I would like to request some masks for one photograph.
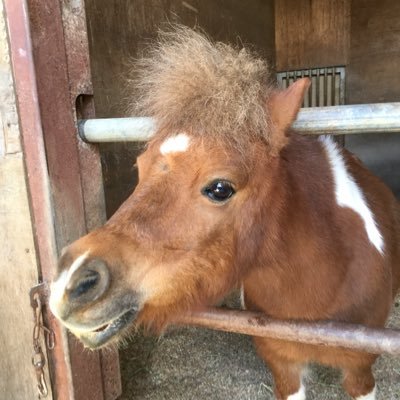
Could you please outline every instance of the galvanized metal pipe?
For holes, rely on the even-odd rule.
[[[379,103],[375,104],[351,105],[326,107],[302,108],[297,118],[292,127],[302,134],[329,134],[336,135],[385,132],[400,133],[400,103]],[[93,119],[79,121],[79,134],[83,140],[93,143],[108,142],[147,141],[155,133],[155,122],[150,118],[131,118]]]
[[[193,312],[179,316],[173,323],[180,325],[189,325],[261,337],[265,337],[309,344],[315,345],[339,347],[376,354],[386,353],[394,355],[400,355],[400,330],[386,328],[382,329],[368,328],[364,326],[335,322],[311,322],[281,321],[273,320],[260,313],[214,308],[210,308],[204,311]]]
[[[85,141],[91,143],[114,142],[140,142],[149,140],[155,134],[155,124],[152,118],[140,117],[133,118],[110,118],[96,119],[80,120],[78,123],[78,129],[80,137]]]
[[[375,104],[349,105],[340,106],[307,108],[301,110],[296,121],[293,125],[293,128],[302,133],[307,134],[333,134],[333,135],[388,132],[396,133],[400,133],[400,103],[379,103]]]

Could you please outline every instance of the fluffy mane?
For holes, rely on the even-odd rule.
[[[220,42],[213,42],[203,34],[185,27],[179,26],[170,31],[160,33],[157,42],[149,48],[147,56],[135,62],[131,89],[135,99],[129,111],[133,115],[142,115],[154,117],[159,131],[174,133],[183,130],[202,136],[225,140],[232,143],[239,143],[252,138],[260,138],[269,142],[269,120],[265,106],[267,98],[271,90],[269,66],[266,62],[245,48],[239,49]]]

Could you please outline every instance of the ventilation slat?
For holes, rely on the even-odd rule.
[[[339,105],[343,105],[345,97],[344,89],[345,87],[344,81],[345,77],[345,67],[336,67],[331,67],[307,69],[291,71],[285,71],[277,73],[277,78],[280,86],[284,89],[291,85],[294,81],[303,77],[309,77],[311,80],[311,86],[303,101],[303,107],[319,107]]]

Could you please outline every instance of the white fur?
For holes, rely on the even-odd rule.
[[[57,316],[57,310],[59,305],[62,301],[65,293],[65,290],[71,278],[73,273],[82,266],[90,251],[88,251],[76,258],[74,262],[73,262],[68,270],[63,271],[55,282],[51,286],[51,294],[49,300],[49,305],[51,310],[53,314]]]
[[[375,400],[376,398],[376,385],[373,390],[369,394],[362,396],[357,397],[356,400]]]
[[[379,252],[383,255],[384,247],[384,243],[383,238],[377,226],[372,213],[366,202],[363,193],[346,168],[345,162],[340,150],[331,137],[327,136],[328,137],[319,137],[325,149],[329,159],[334,177],[336,200],[339,206],[344,207],[348,207],[358,213],[362,219],[369,239]]]
[[[58,311],[57,313],[58,306],[61,302],[64,296],[66,284],[67,282],[67,271],[63,271],[56,281],[52,283],[51,288],[51,292],[49,300],[49,303],[50,309],[54,315],[58,316]]]
[[[302,383],[299,391],[294,394],[290,395],[287,399],[288,400],[305,400],[306,398],[305,386]]]
[[[161,144],[160,149],[161,154],[164,155],[171,153],[182,152],[186,151],[188,148],[190,143],[190,139],[185,133],[181,133],[173,137],[168,138]]]
[[[67,279],[67,283],[68,283],[72,276],[74,272],[80,268],[83,264],[89,253],[89,251],[88,251],[83,254],[77,257],[70,267],[68,271]]]

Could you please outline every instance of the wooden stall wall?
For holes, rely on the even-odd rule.
[[[396,0],[332,0],[328,1],[310,0],[275,0],[276,51],[276,62],[278,71],[339,65],[346,65],[346,104],[351,104],[400,101],[400,76],[398,72],[400,63],[400,3]],[[345,146],[355,153],[379,176],[389,185],[398,197],[400,197],[400,136],[395,134],[372,134],[370,135],[348,135],[345,139]]]
[[[88,21],[96,112],[97,117],[119,117],[125,115],[125,102],[127,96],[134,96],[134,93],[126,93],[126,78],[130,59],[138,56],[148,40],[154,38],[158,29],[165,27],[170,23],[182,23],[192,27],[198,25],[215,39],[239,43],[248,43],[259,52],[273,61],[274,53],[274,25],[273,0],[251,0],[246,2],[239,0],[189,0],[185,1],[171,0],[122,0],[118,1],[98,0],[86,0],[86,8]],[[103,164],[103,171],[108,217],[112,214],[131,192],[135,184],[133,164],[139,147],[134,144],[114,144],[101,145]]]
[[[348,104],[383,102],[400,102],[400,2],[396,0],[351,0],[351,13],[350,56],[347,71],[347,100]],[[347,136],[346,141],[346,147],[357,154],[374,172],[390,185],[395,194],[400,198],[400,134],[371,134],[359,136]]]
[[[0,1],[0,245],[0,399],[10,399],[21,400],[37,398],[37,385],[36,376],[31,361],[33,350],[32,344],[33,314],[30,306],[29,293],[31,287],[37,284],[38,278],[36,255],[29,203],[29,199],[24,164],[24,156],[21,140],[21,130],[17,107],[16,94],[11,65],[11,60],[3,1]],[[45,369],[46,382],[50,382],[46,364]],[[52,398],[50,385],[48,399]],[[20,48],[21,53],[27,50]]]
[[[276,64],[278,71],[282,71],[331,66],[346,65],[348,61],[350,13],[350,0],[332,0],[328,1],[314,0],[275,0]]]

